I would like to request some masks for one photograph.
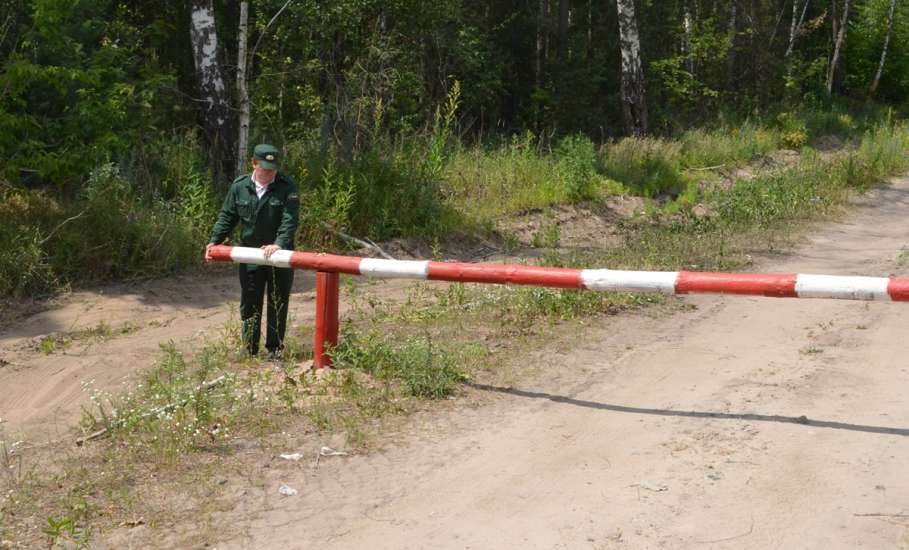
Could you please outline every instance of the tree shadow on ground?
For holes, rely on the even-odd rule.
[[[470,383],[469,386],[479,390],[494,392],[528,398],[549,400],[553,402],[608,411],[647,415],[732,420],[739,420],[795,424],[813,427],[902,436],[909,436],[909,429],[879,426],[855,424],[833,421],[812,419],[802,416],[767,415],[750,413],[726,413],[703,411],[695,411],[660,409],[627,406],[584,400],[558,395],[540,392],[482,384]]]

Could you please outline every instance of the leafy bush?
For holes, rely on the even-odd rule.
[[[210,189],[197,178],[188,177],[176,191],[178,197],[169,201],[162,199],[142,200],[114,163],[98,166],[91,174],[82,192],[73,200],[63,203],[48,193],[7,187],[0,194],[0,292],[14,296],[44,294],[55,291],[62,285],[164,273],[199,262],[201,249],[214,217],[214,200]]]
[[[289,172],[299,178],[302,204],[300,242],[325,246],[332,238],[330,233],[326,233],[325,224],[341,230],[378,240],[417,235],[430,236],[438,232],[438,222],[442,208],[437,183],[425,174],[422,166],[410,146],[393,151],[372,150],[352,159],[341,159],[333,152],[324,156],[302,143],[290,145],[290,150],[298,158],[288,161],[293,165]]]
[[[567,188],[568,197],[572,200],[582,200],[594,198],[597,188],[597,157],[595,145],[590,139],[582,135],[574,135],[563,138],[559,143],[556,149],[555,154],[557,164],[556,169]]]
[[[681,144],[654,138],[628,138],[608,145],[601,150],[605,173],[610,177],[623,183],[644,196],[654,196],[660,194],[678,195],[685,187],[685,182],[680,170]]]
[[[785,112],[780,114],[777,118],[781,134],[781,144],[790,149],[800,149],[808,143],[809,136],[806,124],[804,120],[789,112]]]

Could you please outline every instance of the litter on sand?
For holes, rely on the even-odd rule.
[[[283,484],[279,487],[278,491],[281,495],[288,496],[294,496],[298,494],[297,490],[285,484]]]
[[[339,451],[327,446],[322,446],[319,452],[320,456],[345,456],[349,453],[343,451]]]
[[[280,458],[287,460],[294,461],[298,461],[303,458],[303,454],[298,452],[297,453],[293,453],[279,454]]]

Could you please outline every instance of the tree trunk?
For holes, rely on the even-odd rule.
[[[213,0],[193,0],[192,5],[190,30],[194,62],[204,109],[205,127],[209,164],[214,173],[215,180],[219,181],[231,174],[233,169],[230,133],[228,96],[221,65],[218,60],[218,42],[216,33]]]
[[[640,50],[640,41],[634,5],[634,0],[616,0],[619,27],[622,64],[621,87],[621,98],[625,123],[626,134],[634,136],[644,136],[648,130],[648,121],[645,94],[644,76],[642,66]]]
[[[789,42],[789,46],[786,53],[785,57],[788,57],[789,53],[790,53],[795,40],[797,27],[798,9],[799,0],[793,0],[792,7],[792,13],[790,31]]]
[[[685,64],[687,72],[693,76],[694,76],[695,67],[694,66],[694,59],[692,49],[692,38],[693,26],[691,12],[688,1],[685,1],[683,8],[683,29],[684,33],[683,37],[682,50],[685,57]]]
[[[593,18],[592,14],[593,10],[593,0],[588,0],[587,5],[587,19],[586,42],[585,59],[589,61],[593,58],[593,26],[592,24]]]
[[[240,4],[240,15],[238,35],[237,88],[239,111],[239,118],[235,176],[245,172],[249,156],[248,147],[248,140],[250,121],[250,103],[247,82],[247,66],[248,62],[247,51],[248,27],[248,12],[249,4],[248,0],[243,0]]]
[[[560,65],[565,62],[567,56],[568,44],[568,33],[570,22],[570,0],[559,0],[558,36],[558,61]]]
[[[839,62],[843,44],[845,39],[846,31],[848,27],[848,19],[851,0],[845,0],[842,19],[839,25],[839,30],[836,36],[833,53],[828,71],[826,87],[828,96],[832,94],[833,85],[837,66]],[[834,25],[836,20],[834,16]]]
[[[879,85],[886,59],[892,34],[896,0],[891,0],[888,16],[887,29],[881,56],[877,71],[869,89],[869,95],[874,96]]]
[[[798,32],[802,25],[805,17],[810,0],[806,0],[801,13],[801,16],[797,19],[798,0],[794,0],[793,5],[793,13],[790,34],[789,44],[786,52],[784,58],[789,58],[793,51],[795,42],[798,35]]]
[[[542,75],[544,51],[545,32],[544,23],[544,14],[548,0],[538,0],[537,32],[535,48],[535,61],[534,80],[535,88],[540,89],[542,86]]]
[[[738,36],[737,26],[738,22],[738,11],[737,0],[732,0],[731,4],[729,21],[730,45],[728,53],[727,78],[727,90],[733,93],[736,89],[736,76],[735,72],[736,66],[736,40]]]

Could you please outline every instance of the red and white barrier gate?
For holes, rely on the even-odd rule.
[[[576,269],[502,264],[388,260],[281,250],[266,259],[262,249],[224,246],[214,246],[211,251],[213,261],[244,263],[317,271],[316,324],[314,340],[314,361],[317,368],[330,366],[331,360],[326,352],[338,343],[338,273],[344,273],[381,278],[402,278],[498,284],[514,284],[546,287],[629,292],[654,292],[666,294],[713,293],[775,297],[900,301],[909,301],[909,278],[896,278],[791,274],[626,271],[603,269]]]

